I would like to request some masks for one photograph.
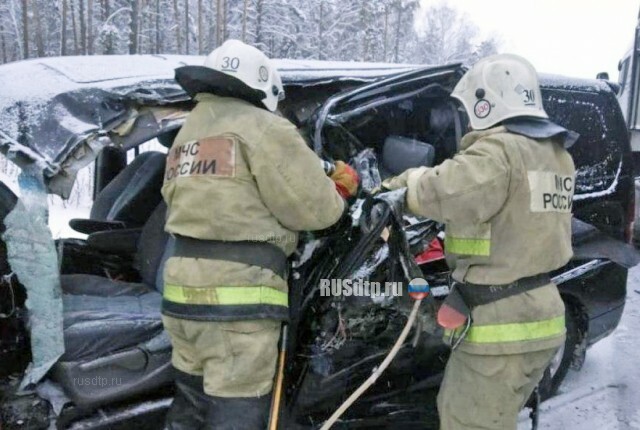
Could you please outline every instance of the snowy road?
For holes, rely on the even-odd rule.
[[[564,430],[640,430],[640,266],[629,272],[626,307],[620,324],[614,333],[588,350],[585,364],[580,372],[571,371],[557,396],[542,404],[542,410],[539,429]],[[517,430],[524,430],[530,428],[526,421],[521,423]]]

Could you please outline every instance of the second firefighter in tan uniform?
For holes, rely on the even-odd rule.
[[[215,78],[229,81],[210,92],[198,92],[196,103],[168,154],[163,196],[168,205],[167,231],[176,237],[176,251],[166,264],[164,275],[163,321],[173,343],[173,365],[180,373],[203,377],[205,412],[198,412],[201,403],[186,411],[178,409],[169,420],[169,428],[264,429],[276,364],[280,322],[288,318],[288,291],[283,262],[296,248],[299,230],[322,230],[335,223],[345,211],[345,202],[336,190],[336,185],[323,171],[319,158],[311,151],[290,122],[273,114],[282,88],[277,72],[261,52],[238,41],[228,41],[207,59],[207,67],[220,72]],[[343,163],[338,163],[336,177],[341,189],[354,192],[358,185],[354,173]],[[233,79],[241,79],[257,88],[266,88],[258,97]],[[203,68],[186,69],[187,86],[197,79]],[[179,414],[195,416],[204,413],[203,420],[181,423]],[[239,97],[229,93],[229,83],[239,86]],[[261,101],[264,92],[271,96]]]
[[[571,235],[571,216],[575,171],[573,161],[562,143],[576,139],[574,134],[548,121],[540,100],[541,96],[535,71],[525,59],[511,55],[500,55],[479,61],[462,79],[452,94],[462,102],[469,115],[473,131],[463,137],[459,154],[436,167],[412,169],[386,183],[387,188],[407,187],[407,207],[413,213],[446,223],[445,249],[453,270],[453,278],[466,287],[467,296],[480,293],[485,297],[491,286],[507,286],[525,279],[544,279],[546,274],[565,265],[572,256]],[[533,391],[558,348],[565,340],[564,306],[556,286],[547,279],[527,291],[471,308],[471,323],[464,337],[451,355],[438,399],[442,430],[480,429],[515,430],[518,413]],[[447,339],[456,339],[465,330],[462,326],[455,333],[447,332]]]

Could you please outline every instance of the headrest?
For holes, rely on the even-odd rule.
[[[435,148],[430,144],[410,138],[398,136],[390,136],[385,139],[383,150],[382,159],[384,168],[392,175],[399,175],[409,168],[420,167],[432,167],[434,162],[435,154]]]
[[[143,225],[156,206],[160,203],[161,199],[160,190],[163,182],[166,156],[159,152],[150,152],[144,157],[143,162],[134,166],[133,162],[124,169],[122,173],[129,169],[136,169],[129,182],[126,183],[118,197],[113,204],[107,215],[107,220],[119,220],[132,225]],[[147,153],[137,156],[134,162],[138,159]],[[113,182],[119,178],[117,175]]]
[[[455,112],[450,104],[441,104],[433,107],[430,111],[430,115],[429,124],[432,132],[439,132],[443,131],[447,129],[453,125]]]
[[[157,139],[159,143],[163,146],[167,148],[171,148],[176,137],[180,130],[180,128],[176,128],[169,130],[166,132],[157,136]]]

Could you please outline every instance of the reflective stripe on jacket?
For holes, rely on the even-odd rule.
[[[228,286],[204,287],[196,288],[170,284],[166,284],[164,288],[163,313],[170,316],[198,320],[209,320],[214,319],[218,321],[251,320],[266,318],[271,319],[288,320],[288,293],[270,287],[250,285],[246,286]]]
[[[209,93],[196,96],[197,105],[190,114],[169,151],[162,194],[168,206],[166,231],[173,234],[202,240],[270,242],[289,255],[297,248],[297,231],[325,229],[335,223],[343,213],[344,202],[335,189],[335,184],[325,175],[318,158],[308,146],[291,123],[283,118],[238,99],[218,97]],[[287,319],[287,284],[285,279],[268,269],[232,261],[173,256],[167,260],[164,276],[165,284],[163,313],[180,318],[207,320],[237,320],[263,318]]]
[[[509,132],[502,126],[488,130],[468,133],[462,140],[460,154],[436,167],[412,170],[407,177],[407,200],[409,211],[446,223],[445,249],[455,280],[485,286],[509,284],[519,279],[553,271],[565,265],[571,257],[571,209],[575,176],[574,162],[563,146],[549,139],[536,140]],[[555,285],[549,285],[472,309],[473,324],[459,349],[480,354],[520,353],[559,346],[564,340],[564,305]]]

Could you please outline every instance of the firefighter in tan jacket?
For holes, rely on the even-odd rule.
[[[407,187],[407,205],[410,212],[446,223],[445,249],[453,266],[453,290],[438,313],[438,321],[445,329],[445,337],[454,348],[448,363],[438,400],[442,430],[480,429],[516,429],[517,415],[532,393],[559,347],[565,340],[564,305],[556,287],[550,280],[548,273],[565,265],[572,256],[571,235],[571,211],[574,188],[575,168],[571,157],[565,148],[577,139],[577,135],[549,121],[541,102],[541,94],[535,69],[523,58],[512,55],[497,55],[480,61],[461,79],[451,95],[463,105],[468,114],[472,131],[463,137],[459,154],[434,168],[412,169],[386,182],[387,189]]]
[[[175,248],[165,267],[164,278],[163,322],[171,338],[173,348],[172,363],[176,370],[176,396],[167,417],[167,429],[265,429],[277,357],[277,346],[281,321],[288,319],[287,258],[297,247],[297,231],[326,229],[337,221],[345,211],[344,197],[356,192],[358,185],[356,172],[340,161],[330,180],[322,169],[320,160],[309,148],[290,122],[273,113],[284,94],[277,70],[262,52],[239,41],[229,40],[208,56],[204,67],[188,66],[176,70],[176,79],[197,102],[169,151],[162,194],[168,206],[166,229],[175,239]]]

